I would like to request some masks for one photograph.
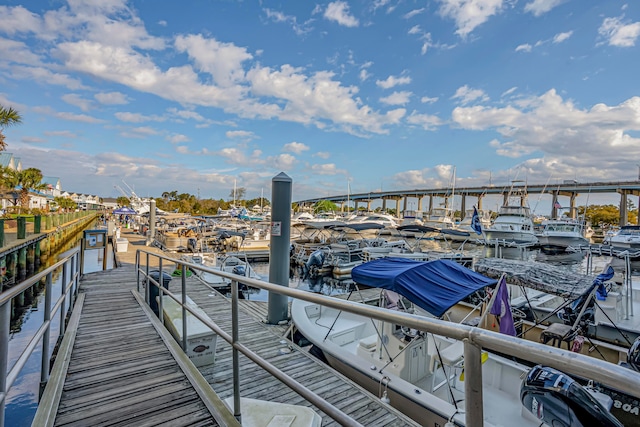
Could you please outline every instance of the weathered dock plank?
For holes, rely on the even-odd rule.
[[[166,342],[172,338],[162,338],[155,327],[162,327],[147,308],[141,307],[132,290],[135,286],[135,274],[132,266],[86,275],[81,282],[80,291],[83,295],[83,302],[74,338],[73,349],[68,357],[68,364],[61,389],[59,401],[55,404],[57,411],[53,420],[47,421],[47,425],[64,426],[210,426],[238,424],[219,399],[214,403],[203,400],[202,391],[196,387],[190,373],[185,371],[172,353],[170,347],[178,347],[172,342],[168,348]],[[211,407],[216,406],[226,409],[222,413],[212,412]],[[187,359],[181,352],[180,357]]]

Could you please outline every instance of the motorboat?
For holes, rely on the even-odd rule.
[[[466,425],[463,408],[465,383],[464,376],[463,343],[446,337],[405,328],[390,322],[381,321],[294,298],[291,308],[291,315],[297,330],[319,350],[331,366],[423,425]],[[382,289],[377,300],[360,302],[432,317],[442,317],[457,303],[483,287],[496,285],[497,280],[490,279],[448,260],[424,262],[395,258],[382,258],[353,268],[352,277],[356,283]],[[521,404],[522,379],[531,373],[532,367],[487,351],[482,355],[484,426],[542,426],[540,414],[532,414],[530,398],[526,410]],[[613,420],[600,425],[622,426],[595,398],[588,398],[589,405],[595,405]],[[591,392],[579,387],[589,397]],[[607,406],[611,407],[612,402],[609,398]]]
[[[627,249],[634,251],[640,251],[640,225],[626,225],[621,227],[617,233],[605,237],[606,240],[602,243],[618,248]]]
[[[535,234],[534,226],[529,207],[520,205],[502,205],[498,211],[498,215],[491,226],[483,229],[484,240],[489,243],[495,242],[499,242],[519,244],[535,244],[538,240]]]
[[[256,273],[248,261],[245,253],[228,253],[223,256],[219,256],[214,252],[204,252],[200,253],[195,253],[181,256],[181,260],[222,272],[230,273],[258,280],[262,279],[260,275]],[[194,274],[204,283],[214,288],[227,288],[231,286],[231,280],[203,270],[197,269],[192,269]]]
[[[547,220],[542,222],[542,231],[536,235],[539,245],[543,250],[551,252],[564,251],[570,246],[576,248],[582,246],[588,245],[589,241],[585,234],[586,228],[584,222],[569,218],[560,218]],[[640,233],[639,235],[639,245],[640,243]]]

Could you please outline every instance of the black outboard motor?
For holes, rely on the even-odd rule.
[[[521,386],[520,396],[524,407],[539,419],[550,426],[581,427],[601,426],[606,427],[623,427],[622,423],[609,413],[607,409],[581,385],[565,374],[552,368],[537,365],[531,369]]]
[[[640,337],[638,337],[629,349],[627,355],[627,362],[630,367],[635,371],[640,372]]]

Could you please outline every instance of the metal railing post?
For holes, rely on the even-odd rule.
[[[160,322],[164,325],[163,305],[164,287],[163,259],[159,257],[159,269],[158,292],[158,300],[157,304],[158,310],[158,315]]]
[[[140,251],[136,251],[135,260],[136,280],[136,288],[137,292],[140,292],[140,270],[139,272],[140,266]]]
[[[186,266],[182,263],[181,278],[181,289],[182,311],[182,342],[181,344],[184,352],[186,352],[187,348],[187,322],[186,320],[187,312],[185,307],[186,303]]]
[[[43,391],[49,376],[49,372],[50,358],[49,354],[50,338],[50,327],[47,327],[42,339],[42,348],[41,371],[41,392]],[[51,321],[52,285],[52,274],[51,272],[46,275],[45,295],[44,314],[43,323],[47,323]]]
[[[62,277],[61,296],[62,302],[60,306],[60,318],[59,333],[59,337],[63,337],[65,330],[65,323],[66,313],[65,309],[67,304],[67,264],[65,263],[61,266],[62,270]],[[72,309],[70,303],[68,310]]]
[[[10,326],[10,313],[11,299],[5,303],[0,305],[0,427],[4,427],[5,415],[5,402],[8,391],[7,386],[7,378],[8,356],[9,348]]]
[[[239,339],[238,324],[238,283],[236,280],[232,280],[231,284],[232,298],[232,362],[233,376],[234,416],[241,423],[241,412],[239,368],[239,352],[235,345],[237,344]]]
[[[464,354],[465,386],[465,422],[467,427],[484,427],[483,405],[482,358],[482,349],[467,338],[463,339],[464,347]]]
[[[150,293],[149,288],[150,284],[149,273],[149,253],[146,253],[146,262],[145,271],[146,275],[145,284],[145,302],[146,302],[148,306],[150,302]]]

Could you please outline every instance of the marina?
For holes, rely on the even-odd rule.
[[[37,426],[45,418],[42,425],[70,425],[88,419],[107,422],[107,414],[114,410],[123,415],[117,421],[137,426],[147,416],[151,422],[165,418],[145,396],[145,390],[127,386],[133,375],[143,375],[132,382],[153,386],[159,400],[174,401],[173,392],[184,398],[185,411],[169,409],[178,426],[183,413],[185,425],[189,425],[189,412],[204,425],[233,425],[240,417],[233,406],[238,389],[247,409],[256,401],[278,402],[296,409],[307,408],[322,417],[321,425],[411,425],[422,418],[421,413],[398,404],[398,396],[382,379],[366,386],[353,378],[349,370],[333,371],[294,335],[292,319],[278,324],[269,324],[269,286],[257,276],[243,274],[245,269],[260,263],[248,257],[225,270],[199,261],[182,251],[169,251],[150,244],[142,225],[120,230],[120,236],[108,250],[114,257],[114,268],[83,274],[78,286],[80,306],[73,309],[85,312],[88,326],[82,326],[82,316],[76,316],[77,326],[69,321],[64,337],[73,342],[60,345],[60,350],[68,349],[70,356],[56,355],[67,362],[67,371],[52,370],[41,403],[38,407]],[[378,233],[382,228],[361,224],[346,227],[348,238],[341,243],[323,242],[332,251],[327,258],[333,261],[332,270],[320,272],[313,282],[301,284],[285,293],[305,292],[305,298],[323,297],[317,304],[333,304],[323,296],[351,292],[351,269],[361,265],[352,259],[372,260],[404,255],[407,260],[452,259],[463,264],[447,241]],[[167,309],[180,302],[182,293],[199,322],[214,331],[217,338],[210,363],[197,364],[181,342],[180,327],[171,329]],[[509,256],[510,250],[525,261],[538,253],[531,246],[491,245],[470,246],[465,256],[471,268],[477,256]],[[435,385],[443,400],[427,425],[445,424],[452,416],[444,408],[452,403],[447,396],[447,376],[435,377],[428,383]],[[430,348],[441,347],[445,358],[429,353],[435,364],[430,372],[439,373],[437,366],[446,366],[460,377],[460,360],[444,350],[451,341],[430,341]],[[590,363],[617,377],[626,375],[613,369],[616,364],[589,357]],[[229,280],[221,285],[207,284],[202,273],[182,276],[183,272],[203,272]],[[563,353],[555,354],[556,363],[534,352],[550,365],[570,373],[569,365],[562,362]],[[373,230],[375,234],[362,239],[364,246],[346,244],[360,238],[353,231]],[[461,331],[444,328],[447,339],[463,336],[469,325],[460,324]],[[431,321],[410,315],[409,323],[431,330]],[[334,276],[337,265],[347,280],[325,281],[327,273]],[[163,298],[155,299],[154,288],[167,280]],[[458,415],[456,425],[473,425],[468,418]],[[492,363],[483,363],[478,367],[486,372],[499,359],[491,358]],[[164,360],[156,370],[154,362],[147,368],[144,359]],[[585,253],[576,252],[576,263],[581,264],[588,258]],[[458,397],[464,406],[478,396]],[[515,376],[523,375],[531,368],[523,365]],[[356,405],[354,410],[341,404],[344,399]],[[96,402],[104,397],[104,404],[87,406],[88,401]],[[540,354],[560,348],[546,345]],[[247,350],[235,362],[234,351]],[[498,417],[486,425],[499,424],[505,420]],[[620,403],[629,406],[630,414],[638,409],[631,403]],[[456,387],[466,388],[466,382],[458,379]],[[106,393],[107,389],[122,389],[123,393]],[[75,359],[72,348],[83,348]],[[234,281],[242,285],[234,296]],[[100,385],[92,382],[94,368]],[[154,385],[175,384],[165,390]],[[385,394],[391,398],[391,406],[385,404]],[[515,410],[521,406],[517,399],[512,404]],[[473,371],[467,368],[464,377],[469,378]],[[406,239],[404,249],[397,243]],[[123,333],[132,340],[118,338]],[[110,374],[111,366],[121,366]],[[464,353],[462,345],[455,354]],[[234,340],[234,322],[238,333]],[[633,396],[633,392],[625,391],[625,396]],[[625,350],[620,348],[620,361]],[[267,272],[260,266],[261,276]],[[92,389],[98,394],[91,398]]]

